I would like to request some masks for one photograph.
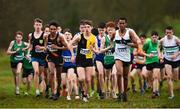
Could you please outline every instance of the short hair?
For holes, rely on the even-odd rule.
[[[45,28],[49,28],[49,24],[47,24],[43,27]]]
[[[93,26],[93,24],[91,20],[84,20],[84,24],[86,24],[92,26]]]
[[[119,23],[119,20],[125,20],[126,24],[127,22],[127,18],[125,17],[120,17],[118,21]]]
[[[114,28],[117,30],[120,28],[118,26],[119,18],[116,18],[114,21],[116,27]]]
[[[138,37],[146,38],[146,35],[144,34],[140,34],[140,36]]]
[[[112,21],[108,21],[106,24],[106,28],[111,27],[116,28],[116,26],[114,22]]]
[[[62,28],[59,24],[58,27],[62,29]]]
[[[114,21],[116,25],[118,24],[120,17],[119,17],[114,20]]]
[[[167,30],[165,29],[169,30],[173,30],[173,27],[172,26],[168,26],[164,29]]]
[[[59,25],[57,21],[54,20],[50,21],[49,26],[49,27],[53,25],[54,26],[57,28]]]
[[[43,20],[39,18],[36,18],[35,17],[34,22],[43,23]]]
[[[81,21],[80,19],[79,25],[84,25],[84,19],[82,19]]]
[[[98,29],[97,28],[93,28],[91,31],[92,34],[96,36],[99,34],[98,31]]]
[[[67,32],[71,33],[71,30],[69,28],[65,28],[63,31],[63,33]]]
[[[101,29],[106,28],[106,23],[102,22],[101,21],[98,25],[98,28],[103,28]]]
[[[19,35],[23,36],[23,32],[21,31],[17,31],[16,33],[15,31],[15,36]]]
[[[151,36],[155,35],[158,36],[158,32],[156,31],[152,31],[151,34]]]

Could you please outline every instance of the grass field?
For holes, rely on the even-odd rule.
[[[150,91],[146,92],[142,97],[139,92],[135,94],[133,94],[130,90],[128,93],[129,97],[128,99],[129,101],[125,103],[119,102],[115,101],[117,100],[111,99],[99,100],[94,97],[90,98],[90,102],[89,103],[85,103],[80,100],[76,100],[68,101],[64,98],[62,96],[59,100],[55,101],[41,97],[37,99],[34,95],[34,88],[31,92],[31,95],[27,96],[23,96],[22,91],[24,88],[21,84],[21,95],[19,96],[15,96],[14,91],[14,87],[12,75],[9,63],[9,57],[4,54],[5,53],[0,53],[0,108],[28,108],[39,108],[37,107],[46,108],[81,108],[85,107],[92,108],[116,108],[120,107],[124,108],[135,107],[147,108],[154,107],[159,107],[163,108],[168,107],[180,107],[180,91],[176,89],[175,90],[175,98],[172,100],[168,100],[167,87],[167,82],[164,82],[164,85],[161,91],[161,95],[159,98],[155,99],[151,99],[151,93]],[[175,88],[179,85],[180,85],[180,81],[178,81],[174,84]]]

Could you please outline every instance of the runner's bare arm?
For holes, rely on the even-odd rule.
[[[79,42],[81,38],[80,34],[79,36],[74,37],[69,43],[68,45],[69,51],[71,48],[73,52],[73,46]]]
[[[69,45],[68,43],[68,49],[70,50],[72,57],[71,56],[71,60],[74,64],[75,61],[75,57],[74,54],[73,45],[78,43],[80,41],[81,37],[80,35],[75,37],[71,40],[73,41],[70,41]]]
[[[177,45],[179,45],[180,47],[180,40],[177,36],[176,39],[175,38]]]
[[[47,49],[48,37],[48,35],[46,34],[44,35],[45,45],[46,49]]]
[[[28,55],[32,49],[31,38],[32,40],[31,36],[31,32],[28,36],[28,42],[29,46],[28,51],[29,52]]]
[[[75,34],[72,40],[73,42],[73,40],[77,40],[79,41],[75,41],[73,44],[73,45],[77,45],[77,44],[80,40],[81,39],[81,35],[80,34],[76,34],[76,36]],[[77,39],[75,38],[80,37]]]
[[[63,36],[59,36],[57,40],[58,43],[62,43],[64,46],[61,47],[57,45],[53,44],[50,46],[53,48],[61,50],[67,50],[68,48],[67,49],[67,44],[63,42],[67,41],[63,39],[65,38]]]
[[[145,64],[146,59],[145,61],[145,59],[142,60],[137,59],[138,56],[137,49],[138,48],[134,48],[133,52],[134,58],[133,62],[134,61],[136,62],[134,63],[141,64]],[[145,58],[145,56],[143,57]]]
[[[32,37],[32,33],[31,32],[28,36],[29,49],[30,50],[32,50],[32,45],[31,41]]]
[[[31,32],[28,36],[28,43],[31,44],[32,37],[32,33]]]
[[[149,43],[145,43],[143,46],[143,53],[142,51],[139,55],[138,50],[137,53],[138,55],[147,56],[148,57],[152,57],[153,55],[151,53],[149,54],[146,53],[149,45],[147,44]]]
[[[57,46],[57,49],[63,50],[67,50],[68,49],[68,45],[67,41],[63,35],[60,35],[57,40],[59,40],[59,43],[60,41],[63,45],[63,47],[61,47]]]
[[[158,59],[159,57],[160,61],[163,61],[163,55],[160,50],[162,46],[162,43],[164,39],[163,37],[159,42],[158,47]]]
[[[135,44],[133,45],[136,49],[137,48],[141,47],[142,49],[142,44],[140,39],[136,33],[134,33],[136,32],[132,30],[130,31],[129,32],[130,38],[133,40],[131,41]]]
[[[134,56],[137,56],[138,55],[137,50],[137,48],[134,48],[133,53]]]
[[[138,48],[138,53],[141,54],[142,54],[143,50],[142,49],[142,44],[140,39],[136,33],[134,33],[136,32],[132,30],[128,32],[130,33],[129,34],[132,41],[135,45],[133,46],[136,46],[137,50]]]
[[[97,43],[97,39],[95,39],[95,41],[93,45],[91,46],[90,47],[90,48],[94,53],[99,54],[99,51]]]
[[[179,38],[175,39],[177,40],[177,44],[180,48],[180,39]],[[180,54],[180,50],[178,54],[179,56]]]
[[[108,50],[112,48],[112,46],[111,45],[106,48],[105,47],[105,38],[104,36],[101,40],[100,50],[99,53],[104,53],[108,51]]]
[[[162,46],[162,45],[164,38],[163,38],[161,39],[160,39],[158,47],[161,48]]]
[[[172,59],[175,59],[179,54],[180,56],[180,50],[177,52],[173,54],[175,55],[172,55]],[[178,46],[180,46],[180,40],[177,36],[176,39],[175,39]]]
[[[29,43],[25,42],[24,43],[26,47],[22,49],[24,51],[29,49],[30,45]]]
[[[16,53],[18,51],[12,51],[12,48],[14,44],[14,40],[13,42],[12,40],[7,50],[7,54],[10,55]]]

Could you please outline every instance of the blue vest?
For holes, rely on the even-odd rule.
[[[103,53],[101,54],[96,54],[95,57],[95,62],[96,60],[99,61],[103,62],[104,58],[104,54]],[[96,36],[98,45],[98,48],[100,48],[101,44],[101,39],[100,41],[99,36]]]
[[[62,56],[64,61],[63,67],[75,67],[76,65],[76,64],[71,62],[71,56],[72,56],[70,51],[68,50],[66,50],[62,52]]]

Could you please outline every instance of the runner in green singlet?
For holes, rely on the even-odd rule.
[[[22,41],[23,37],[23,33],[21,31],[17,31],[15,35],[15,40],[11,41],[11,42],[8,48],[7,53],[8,55],[12,55],[10,57],[10,61],[13,74],[14,78],[15,88],[15,94],[18,95],[20,94],[19,90],[20,80],[20,75],[22,68],[22,61],[24,57],[24,51],[29,47],[27,43]]]
[[[158,96],[159,96],[159,83],[160,69],[159,62],[160,50],[158,48],[159,43],[158,38],[158,33],[155,31],[154,30],[151,34],[151,40],[148,41],[144,44],[143,49],[144,50],[146,54],[145,53],[146,57],[146,67],[148,71],[149,74],[152,74],[153,86],[153,91],[152,98],[154,98]]]
[[[114,33],[115,35],[115,23],[111,21],[107,22],[106,26],[108,34],[109,35],[107,35],[101,39],[101,47],[100,51],[101,53],[105,53],[104,60],[105,75],[106,91],[108,97],[110,93],[110,90],[112,93],[112,97],[115,98],[117,98],[116,93],[117,82],[116,77],[116,69],[114,63],[115,63],[113,49],[113,44],[110,43],[110,40],[113,35]],[[111,90],[110,87],[110,83],[113,85],[111,85],[112,87],[112,92]],[[112,80],[111,78],[112,75]]]

